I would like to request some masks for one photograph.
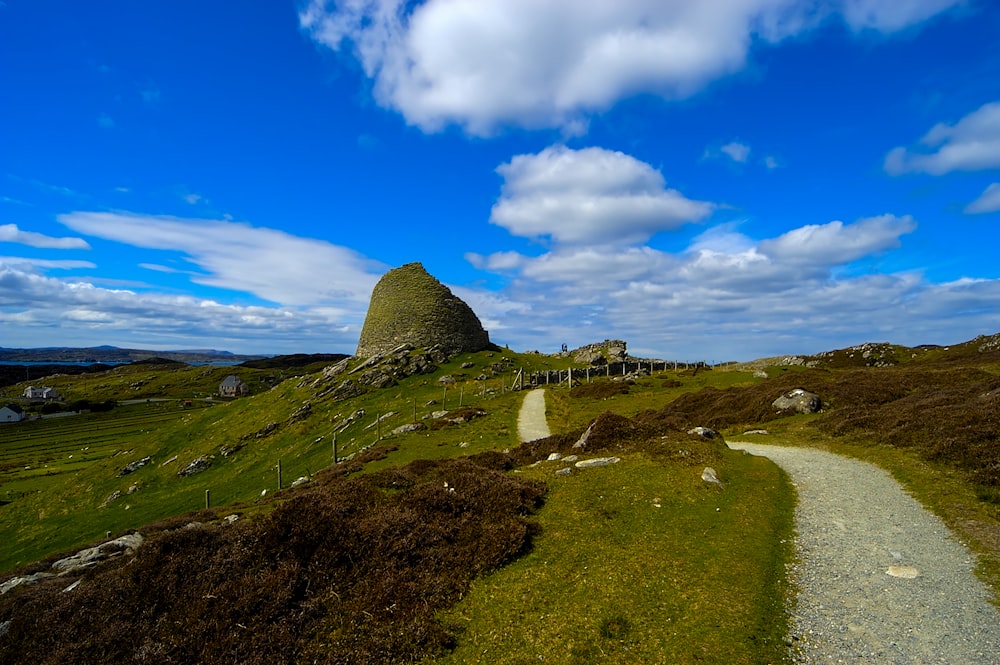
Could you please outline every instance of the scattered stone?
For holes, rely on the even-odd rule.
[[[604,466],[619,463],[621,458],[615,457],[603,457],[601,458],[593,458],[576,462],[575,466],[578,468],[588,468]]]
[[[470,362],[465,362],[461,364],[461,368],[464,369],[470,369],[474,367],[474,363]]]
[[[161,464],[160,467],[170,464],[177,461],[178,457],[177,455],[171,457]]]
[[[336,401],[340,401],[359,396],[365,391],[354,381],[349,378],[338,385],[332,392],[332,398]]]
[[[176,475],[187,477],[186,476],[194,475],[207,469],[212,464],[213,457],[209,455],[200,456],[192,461],[183,469]]]
[[[407,423],[396,428],[391,431],[391,435],[398,435],[420,430],[423,430],[427,428],[425,424],[417,422],[419,423]]]
[[[69,557],[58,560],[51,565],[50,569],[58,574],[63,575],[90,568],[100,562],[123,553],[133,553],[144,541],[142,534],[134,533],[126,535],[91,548],[84,549]]]
[[[762,369],[758,369],[753,373],[753,377],[761,379],[767,379],[768,375],[766,371]]]
[[[365,427],[366,431],[374,428],[384,421],[396,415],[399,412],[391,411],[380,415],[376,420]]]
[[[744,435],[769,435],[769,431],[765,429],[756,429],[752,430],[744,431]]]
[[[148,456],[132,462],[124,466],[118,475],[119,477],[127,475],[151,463],[151,457]]]
[[[220,448],[220,454],[224,457],[228,457],[240,451],[245,447],[245,443],[240,443],[233,445],[225,445]],[[243,437],[244,440],[247,437]]]
[[[561,459],[562,457],[561,453],[555,452],[552,453],[547,456],[547,461],[557,461]]]
[[[448,385],[455,384],[456,380],[453,376],[449,375],[444,375],[438,378],[438,383],[442,385]]]
[[[365,415],[365,409],[359,409],[354,412],[346,419],[338,424],[335,429],[336,432],[341,432],[347,429],[351,425]]]
[[[311,403],[307,401],[292,413],[288,419],[289,422],[296,422],[307,418],[311,412]]]
[[[23,584],[33,584],[43,579],[49,578],[55,575],[49,572],[39,572],[31,575],[11,578],[0,585],[0,595],[5,594],[11,590]]]
[[[717,475],[717,472],[711,467],[705,467],[701,475],[701,479],[706,482],[718,485],[721,489],[722,484]]]
[[[575,455],[569,455],[561,459],[565,463],[572,463],[577,461],[578,460],[578,456],[574,454]]]
[[[105,507],[114,501],[121,497],[121,490],[115,490],[112,494],[108,496],[100,506],[101,508]]]
[[[239,520],[239,514],[231,514],[222,519],[227,524],[232,524]]]
[[[780,411],[792,411],[802,414],[809,414],[819,412],[821,405],[820,397],[816,394],[799,388],[788,392],[776,399],[771,405]]]
[[[78,579],[65,588],[63,589],[63,593],[70,592],[74,590],[81,584],[82,580]]]
[[[459,448],[467,448],[471,445],[467,442],[463,441],[464,442],[460,442],[458,445]]]
[[[910,566],[891,565],[886,571],[887,575],[903,579],[914,579],[916,578],[921,574],[917,568]]]
[[[687,431],[688,434],[693,435],[697,435],[707,439],[714,439],[719,437],[719,434],[715,431],[709,428],[698,426]]]
[[[564,475],[572,475],[572,467],[564,467],[555,471],[555,475],[563,476]]]
[[[487,413],[484,409],[465,407],[454,413],[448,412],[447,417],[442,417],[443,421],[449,424],[456,425],[465,423],[476,418],[485,416]]]
[[[270,422],[263,428],[255,433],[253,436],[258,439],[264,438],[272,434],[278,430],[280,426],[278,422]]]
[[[291,487],[294,488],[299,487],[306,484],[310,482],[310,478],[303,476],[298,478],[292,482]]]
[[[585,432],[581,436],[577,442],[573,444],[572,449],[585,449],[587,442],[589,439],[596,423],[596,420],[590,424]]]
[[[128,494],[133,494],[139,491],[141,487],[137,484],[133,484],[128,488],[127,493]]]

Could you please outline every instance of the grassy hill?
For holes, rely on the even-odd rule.
[[[0,624],[10,622],[0,645],[0,662],[108,662],[112,660],[174,662],[537,662],[781,662],[786,656],[784,615],[794,493],[778,467],[687,432],[694,426],[709,426],[731,437],[766,426],[768,442],[820,445],[875,461],[889,468],[983,554],[983,575],[1000,578],[1000,458],[995,397],[1000,394],[1000,354],[988,338],[949,348],[915,349],[851,350],[724,371],[702,368],[546,390],[551,438],[521,445],[515,424],[523,393],[509,391],[518,376],[572,365],[568,359],[496,350],[462,355],[386,386],[339,400],[335,383],[364,371],[332,377],[316,366],[219,368],[164,365],[123,366],[98,374],[45,379],[68,399],[139,400],[111,411],[0,427],[0,569],[25,574],[42,570],[63,554],[135,529],[147,536],[142,548],[82,573],[21,586],[0,597]],[[825,411],[808,417],[776,414],[769,402],[795,386],[821,394]],[[553,455],[618,456],[618,464],[559,475]],[[251,396],[228,401],[206,400],[228,373],[236,373],[251,386]],[[98,627],[90,618],[114,605],[130,609]],[[700,480],[705,465],[718,470],[724,489]],[[571,446],[594,424],[584,454]],[[208,466],[194,475],[178,475],[199,458]],[[62,592],[75,579],[83,580],[73,593]],[[124,476],[127,464],[150,460]],[[393,434],[403,425],[421,428]]]

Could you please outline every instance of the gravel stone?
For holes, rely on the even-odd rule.
[[[888,473],[870,464],[819,450],[732,442],[730,447],[769,457],[789,474],[800,499],[795,513],[797,561],[790,574],[799,591],[791,617],[793,661],[804,664],[830,663],[907,665],[943,663],[973,665],[1000,664],[1000,611],[990,603],[990,591],[974,574],[976,559],[939,519],[906,493]]]

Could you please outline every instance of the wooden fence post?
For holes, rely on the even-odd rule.
[[[205,493],[205,506],[206,510],[210,509],[211,505],[210,496],[210,490],[206,488]]]
[[[279,459],[277,463],[277,485],[279,491],[282,486],[282,473],[281,460]]]

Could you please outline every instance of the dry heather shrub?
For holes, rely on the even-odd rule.
[[[604,399],[629,393],[630,386],[635,382],[627,381],[621,381],[601,380],[577,386],[571,389],[569,393],[570,397],[576,399],[584,398],[595,399]]]
[[[882,445],[914,448],[927,459],[952,463],[969,472],[971,480],[981,485],[1000,486],[1000,377],[976,370],[956,370],[946,372],[924,373],[907,377],[909,383],[916,379],[917,386],[910,393],[894,401],[863,409],[840,409],[825,416],[817,422],[817,426],[834,435],[863,435]]]
[[[61,592],[71,581],[64,578],[13,591],[0,599],[0,622],[11,621],[0,643],[0,663],[294,663],[406,663],[446,650],[454,640],[453,629],[435,620],[436,611],[459,600],[475,576],[505,563],[529,549],[535,527],[527,519],[540,503],[545,486],[507,476],[464,460],[418,464],[369,476],[332,480],[292,496],[260,520],[153,532],[133,557],[102,565],[84,576],[82,584],[70,594]]]
[[[784,374],[756,385],[722,390],[710,388],[682,395],[659,411],[643,414],[642,419],[683,430],[699,425],[719,429],[749,426],[785,417],[771,406],[774,399],[788,390],[802,388],[821,395],[824,414],[814,422],[822,430],[835,436],[851,435],[876,444],[913,448],[927,459],[951,463],[969,472],[971,481],[984,485],[1000,486],[1000,377],[976,367],[956,367],[952,362],[918,366],[844,371],[814,370]]]
[[[518,465],[528,464],[545,458],[552,453],[589,455],[600,454],[616,455],[631,452],[641,452],[654,456],[678,461],[685,464],[692,464],[720,460],[725,443],[720,439],[711,440],[679,430],[673,421],[659,418],[655,412],[648,412],[632,419],[612,412],[604,412],[593,421],[585,447],[581,450],[573,447],[584,432],[580,431],[552,436],[545,439],[524,443],[509,454]]]

